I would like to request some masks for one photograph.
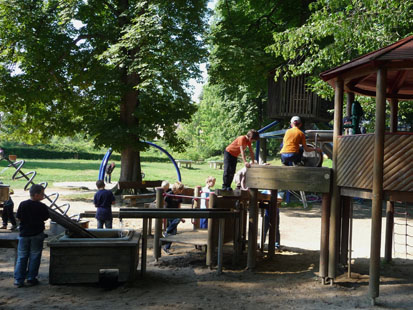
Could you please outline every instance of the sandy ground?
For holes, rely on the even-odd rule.
[[[370,237],[370,206],[356,204],[354,211],[353,229],[352,278],[347,278],[347,270],[342,270],[343,274],[339,277],[334,285],[321,285],[318,273],[320,234],[320,205],[314,205],[309,211],[298,208],[282,208],[281,213],[281,249],[271,261],[264,253],[259,252],[258,256],[257,269],[253,272],[245,270],[246,260],[245,252],[238,267],[231,265],[231,246],[226,247],[224,257],[224,273],[220,275],[205,266],[205,253],[194,248],[194,246],[173,244],[172,251],[173,255],[164,256],[156,263],[152,257],[151,239],[149,243],[147,273],[145,278],[138,277],[132,286],[123,284],[109,290],[97,285],[48,285],[49,250],[45,243],[39,277],[41,284],[35,287],[15,288],[13,282],[14,249],[0,249],[0,310],[17,309],[170,309],[174,307],[178,309],[337,309],[413,309],[413,257],[400,250],[393,264],[382,264],[380,294],[376,307],[371,307],[368,295],[368,280]],[[80,189],[68,189],[67,184],[59,184],[63,188],[53,188],[45,191],[49,194],[55,190],[65,197],[72,194],[94,193],[94,184],[82,184]],[[86,210],[93,210],[92,201],[71,201],[70,215]],[[137,220],[125,220],[123,226],[141,229],[141,223]],[[27,192],[17,191],[13,198],[16,204],[28,197]],[[189,220],[179,226],[180,231],[189,230],[193,227]],[[119,227],[119,221],[114,219],[114,228]],[[97,226],[93,219],[90,224],[91,229]],[[403,217],[395,220],[403,223]]]

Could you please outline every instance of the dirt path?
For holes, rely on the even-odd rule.
[[[131,287],[123,285],[111,290],[106,290],[96,285],[66,285],[52,286],[48,284],[49,249],[45,247],[40,272],[41,286],[17,289],[13,287],[13,273],[14,251],[10,249],[0,249],[0,310],[17,309],[169,309],[269,309],[372,309],[368,297],[368,265],[370,229],[369,206],[356,205],[354,224],[354,261],[351,280],[345,274],[341,275],[333,286],[321,284],[317,276],[319,255],[320,207],[315,205],[311,210],[293,209],[281,209],[281,242],[283,250],[277,253],[274,259],[270,260],[263,254],[259,253],[257,267],[253,273],[242,268],[246,265],[246,255],[243,256],[239,267],[232,267],[230,247],[226,248],[224,259],[224,274],[218,275],[204,266],[205,253],[197,250],[192,246],[173,244],[173,255],[163,257],[156,263],[149,248],[147,275],[144,279],[139,277]],[[378,309],[413,309],[413,260],[397,259],[390,265],[383,265]],[[90,201],[71,202],[73,213],[94,209]],[[14,197],[16,205],[27,197],[27,193],[17,191]],[[128,220],[123,225],[140,229],[138,221]],[[71,190],[58,190],[65,197],[78,192]],[[190,220],[178,228],[182,230],[191,229]],[[92,219],[91,227],[97,226]],[[114,226],[120,225],[116,220]]]

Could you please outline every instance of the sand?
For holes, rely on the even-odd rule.
[[[205,253],[191,245],[173,244],[172,249],[173,255],[163,256],[156,263],[152,257],[151,240],[149,240],[147,275],[143,278],[139,276],[132,285],[121,284],[109,290],[96,284],[56,285],[48,285],[49,250],[45,243],[39,277],[40,285],[34,287],[14,288],[13,280],[14,249],[0,249],[0,310],[19,309],[207,309],[373,309],[368,298],[368,280],[370,237],[370,207],[366,205],[355,205],[354,218],[352,278],[347,278],[347,270],[340,270],[341,274],[333,285],[322,285],[318,275],[318,270],[320,235],[320,205],[313,205],[309,211],[298,208],[282,208],[281,213],[281,238],[282,250],[271,260],[263,253],[259,251],[256,271],[246,271],[246,252],[242,256],[239,266],[232,266],[231,246],[226,246],[224,257],[224,272],[220,275],[205,266]],[[398,253],[392,264],[382,264],[381,276],[380,296],[377,300],[377,309],[413,309],[413,261],[410,255],[406,258],[405,253]],[[70,215],[87,210],[93,210],[92,201],[71,201]],[[81,190],[62,188],[47,189],[48,194],[55,190],[65,197],[72,194],[93,192],[93,186],[88,185]],[[137,220],[125,220],[122,225],[140,230],[142,224]],[[13,198],[16,204],[28,197],[27,192],[17,190]],[[192,230],[190,220],[179,226],[179,231]],[[90,228],[96,227],[96,222],[91,219]],[[119,227],[119,221],[114,220],[114,228]]]

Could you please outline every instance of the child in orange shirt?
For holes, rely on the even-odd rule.
[[[259,139],[259,134],[256,130],[252,129],[248,131],[247,135],[237,137],[225,150],[224,155],[224,169],[222,190],[231,190],[231,184],[233,180],[235,174],[237,162],[237,157],[241,154],[245,167],[250,168],[251,164],[247,162],[244,150],[248,146],[252,164],[255,164],[254,157],[254,153],[252,148],[251,143]]]

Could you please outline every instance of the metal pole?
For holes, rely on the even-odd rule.
[[[338,246],[339,242],[338,237],[339,230],[340,212],[341,202],[339,189],[337,185],[337,168],[338,146],[338,138],[342,133],[343,97],[343,89],[344,85],[343,80],[339,79],[336,81],[334,107],[334,123],[333,146],[333,161],[332,165],[333,175],[332,189],[331,206],[330,219],[329,242],[329,261],[328,276],[331,280],[330,284],[333,284],[337,270]]]
[[[375,304],[375,298],[379,296],[380,266],[381,227],[382,217],[383,187],[383,173],[384,151],[385,114],[386,102],[386,68],[379,68],[377,73],[376,98],[376,114],[375,137],[374,152],[373,175],[373,189],[371,229],[371,241],[370,264],[369,296],[372,298],[372,304]]]
[[[258,189],[250,189],[250,191],[249,219],[248,242],[247,269],[252,270],[256,267],[257,242],[258,220]]]

